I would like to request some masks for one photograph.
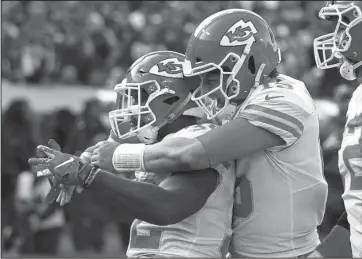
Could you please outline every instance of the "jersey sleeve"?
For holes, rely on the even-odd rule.
[[[302,100],[294,93],[288,90],[272,89],[261,91],[250,98],[246,106],[237,113],[237,117],[241,117],[246,119],[255,126],[263,128],[282,138],[286,143],[282,146],[274,147],[270,149],[277,151],[292,145],[302,136],[304,129],[304,123],[310,112],[303,108],[302,107]]]

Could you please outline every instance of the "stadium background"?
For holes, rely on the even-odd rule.
[[[282,63],[279,68],[281,72],[304,81],[316,101],[321,121],[321,139],[325,162],[325,174],[330,188],[326,215],[320,230],[322,237],[330,230],[343,210],[343,204],[340,197],[342,186],[337,167],[337,152],[341,139],[347,103],[355,86],[360,82],[351,83],[341,79],[337,69],[322,71],[315,68],[312,43],[315,37],[334,29],[318,18],[318,11],[324,3],[316,1],[211,1],[206,2],[158,1],[83,1],[2,1],[1,48],[2,100],[1,151],[2,247],[3,255],[38,255],[43,252],[50,256],[122,256],[127,243],[128,225],[109,222],[104,214],[80,196],[63,209],[53,208],[45,215],[38,217],[44,209],[39,201],[47,183],[32,179],[26,161],[33,154],[36,144],[46,144],[50,137],[57,139],[64,151],[76,153],[106,137],[109,131],[107,113],[113,106],[114,94],[112,90],[114,85],[124,74],[128,66],[143,54],[157,50],[169,50],[184,52],[189,36],[202,20],[215,12],[229,8],[245,8],[256,12],[266,19],[274,31],[282,53]]]

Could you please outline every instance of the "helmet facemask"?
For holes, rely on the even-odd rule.
[[[200,86],[196,89],[192,95],[191,100],[195,102],[199,107],[203,109],[206,114],[208,119],[212,119],[218,116],[228,109],[228,106],[231,105],[231,100],[238,96],[240,91],[240,84],[239,80],[235,78],[243,64],[247,56],[244,52],[241,57],[234,53],[230,52],[225,57],[219,64],[212,63],[208,63],[204,65],[193,68],[191,68],[191,63],[186,60],[184,67],[184,72],[185,76],[190,76],[201,75],[211,71],[216,70],[220,71],[220,80],[218,85],[206,93],[202,93],[202,87],[203,83],[201,82]],[[224,99],[224,103],[220,107],[218,101],[210,96],[219,90]],[[225,71],[224,64],[229,60],[234,64],[234,68],[230,71]],[[228,77],[226,83],[224,86],[224,76]]]
[[[109,114],[109,118],[112,129],[116,136],[122,139],[137,135],[143,130],[155,128],[151,126],[156,122],[156,117],[149,104],[153,99],[165,92],[161,90],[159,85],[156,80],[152,80],[140,83],[127,83],[125,78],[121,84],[117,84],[114,89],[117,94],[117,109],[110,112]],[[132,125],[129,131],[125,133],[120,130],[122,123],[128,123]],[[157,138],[158,127],[154,129]]]
[[[321,69],[325,69],[342,66],[342,54],[349,49],[353,38],[349,32],[352,27],[362,21],[362,14],[360,9],[352,3],[337,3],[331,5],[329,4],[321,9],[319,13],[320,18],[328,20],[336,20],[337,24],[334,32],[320,36],[314,40],[314,54],[317,67]],[[350,21],[345,17],[353,17],[354,19]]]

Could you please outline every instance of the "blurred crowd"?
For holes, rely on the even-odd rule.
[[[169,50],[184,52],[189,36],[202,20],[213,13],[228,8],[245,8],[256,12],[266,19],[273,29],[282,52],[281,72],[304,81],[314,98],[329,100],[340,109],[337,114],[324,116],[321,120],[321,139],[325,162],[325,174],[330,187],[326,217],[321,227],[321,233],[327,233],[343,211],[343,203],[341,199],[342,185],[337,166],[337,151],[341,141],[347,105],[354,86],[341,79],[337,69],[322,71],[315,67],[313,55],[313,38],[333,29],[319,19],[317,14],[324,2],[312,1],[210,1],[206,2],[192,1],[59,1],[2,1],[2,77],[13,82],[34,84],[44,87],[50,87],[52,83],[77,84],[98,87],[111,86],[117,78],[122,77],[130,64],[143,54],[157,50]],[[74,114],[65,108],[48,114],[34,114],[25,100],[15,100],[2,113],[1,176],[2,218],[3,248],[10,249],[17,247],[19,253],[56,254],[60,235],[65,226],[69,226],[74,246],[78,252],[88,250],[99,252],[104,248],[104,229],[108,218],[86,201],[87,197],[79,195],[63,209],[56,205],[46,206],[41,202],[49,185],[46,180],[36,180],[26,160],[33,155],[37,144],[46,144],[49,138],[55,139],[66,153],[78,154],[89,146],[107,138],[110,126],[103,121],[101,115],[105,108],[96,100],[88,100],[81,114]],[[123,246],[127,246],[129,225],[118,225],[124,241]]]
[[[207,2],[199,1],[184,2],[180,1],[19,1],[4,1],[2,5],[2,50],[2,73],[3,77],[16,82],[42,83],[57,82],[103,86],[117,76],[122,76],[126,68],[141,55],[151,51],[167,49],[180,52],[184,52],[190,34],[203,19],[215,12],[228,8],[245,8],[255,11],[265,18],[274,30],[283,55],[283,63],[279,69],[290,76],[304,79],[314,95],[327,94],[323,86],[328,80],[328,87],[337,86],[341,79],[338,74],[332,72],[327,75],[315,68],[312,47],[313,39],[330,29],[328,23],[324,23],[316,16],[323,2],[311,1],[214,1]]]
[[[2,219],[1,223],[3,236],[2,243],[3,251],[12,251],[19,254],[52,255],[56,254],[59,246],[60,238],[65,227],[69,226],[71,236],[75,250],[81,253],[100,253],[104,247],[104,228],[108,222],[107,215],[92,205],[89,196],[83,195],[76,195],[70,204],[62,208],[57,204],[48,205],[42,202],[51,188],[46,178],[36,179],[34,169],[29,166],[27,161],[34,153],[36,146],[40,144],[46,144],[50,138],[56,140],[64,152],[80,155],[86,148],[108,138],[110,129],[109,124],[105,124],[102,115],[107,107],[97,99],[87,101],[81,114],[75,114],[67,109],[61,109],[48,114],[34,114],[26,101],[19,99],[12,102],[2,115],[1,177]]]

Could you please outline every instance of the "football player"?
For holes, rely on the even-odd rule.
[[[92,156],[92,163],[102,168],[121,172],[129,168],[161,174],[172,171],[191,171],[208,167],[238,158],[237,183],[233,217],[233,235],[229,253],[234,257],[290,257],[303,256],[313,251],[320,242],[316,227],[322,223],[327,195],[327,184],[323,175],[323,165],[320,148],[318,119],[313,101],[302,81],[277,73],[277,66],[280,61],[280,52],[271,29],[265,20],[255,13],[241,9],[231,9],[216,13],[207,18],[199,25],[191,36],[186,51],[186,59],[183,70],[186,76],[200,75],[203,81],[193,94],[192,98],[206,114],[208,119],[220,122],[221,126],[194,138],[175,137],[152,145],[140,145],[131,150],[129,145],[120,145],[110,142],[102,142],[97,144]]]
[[[131,236],[127,256],[134,257],[225,257],[231,238],[232,213],[235,178],[235,162],[216,165],[188,173],[180,172],[164,175],[155,179],[153,174],[138,171],[136,175],[137,181],[132,181],[115,175],[95,167],[91,168],[76,164],[83,162],[78,159],[68,155],[72,161],[59,164],[60,161],[48,161],[48,165],[54,164],[53,174],[61,184],[73,186],[81,185],[89,187],[89,192],[102,197],[106,202],[105,207],[113,207],[109,210],[117,217],[121,218],[128,214],[136,218],[131,227]],[[115,90],[118,95],[118,109],[110,112],[110,121],[115,137],[127,141],[128,138],[136,136],[144,143],[151,143],[157,140],[159,130],[179,117],[184,111],[191,99],[191,91],[197,89],[199,76],[184,78],[181,65],[184,60],[184,55],[168,51],[150,53],[142,57],[132,65],[122,83],[115,86]],[[167,135],[166,139],[179,138],[194,138],[217,126],[209,123],[187,127],[171,135]],[[40,146],[37,151],[48,153],[56,157],[67,156],[45,146]],[[144,144],[124,144],[129,146],[128,151],[136,153]],[[124,123],[129,123],[133,126],[124,133]],[[139,168],[135,165],[127,171],[134,171]],[[36,159],[32,159],[33,163],[39,164]],[[146,183],[150,181],[155,184]]]
[[[339,151],[339,168],[342,178],[344,186],[344,192],[342,196],[345,205],[346,211],[339,220],[336,227],[332,231],[323,243],[314,254],[315,256],[334,257],[332,256],[346,257],[349,249],[337,249],[341,246],[345,246],[346,236],[350,230],[350,239],[353,257],[358,258],[362,258],[362,85],[359,85],[354,92],[349,104],[348,110],[346,115],[347,119],[341,147]],[[319,13],[319,17],[330,22],[335,23],[335,28],[333,32],[320,36],[314,40],[314,53],[317,67],[321,69],[338,68],[342,77],[348,80],[356,80],[357,77],[362,78],[362,2],[356,1],[329,1],[325,7],[321,8]]]

